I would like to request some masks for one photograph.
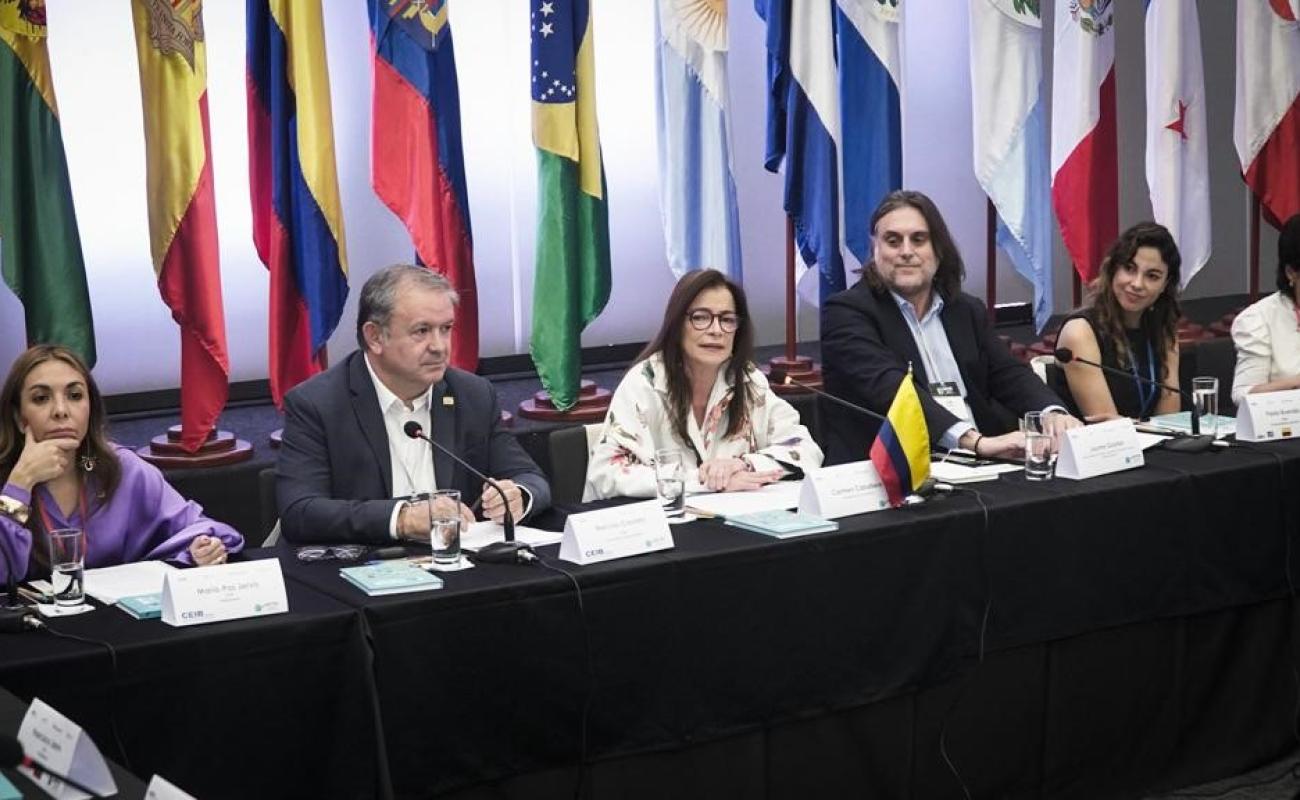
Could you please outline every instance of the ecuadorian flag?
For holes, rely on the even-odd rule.
[[[891,506],[896,507],[901,505],[905,496],[917,490],[930,474],[929,434],[910,369],[901,382],[878,434],[869,451],[869,456],[885,487]]]
[[[260,258],[270,271],[270,336],[269,375],[273,399],[279,407],[287,390],[324,368],[325,345],[340,319],[348,291],[346,253],[334,148],[331,106],[320,0],[248,0],[246,5],[249,160],[254,242]]]

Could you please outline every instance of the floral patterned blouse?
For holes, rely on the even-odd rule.
[[[655,497],[654,461],[656,449],[675,448],[682,452],[685,464],[698,466],[697,454],[705,460],[741,457],[757,471],[782,469],[785,463],[805,470],[820,467],[824,456],[792,406],[772,391],[764,374],[751,363],[748,368],[749,418],[734,437],[725,436],[729,421],[727,409],[733,390],[724,363],[710,393],[702,426],[691,413],[688,419],[689,444],[680,441],[673,430],[668,409],[668,393],[663,359],[658,353],[639,363],[624,377],[614,394],[600,435],[588,463],[584,501],[614,497]],[[698,485],[698,474],[688,473],[688,488]]]

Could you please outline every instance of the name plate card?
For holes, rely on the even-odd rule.
[[[673,548],[674,542],[660,500],[645,501],[570,515],[567,520],[560,546],[559,559],[569,562],[584,565]]]
[[[1300,436],[1300,389],[1274,392],[1246,394],[1238,409],[1235,438],[1244,441],[1273,441]]]
[[[197,799],[169,782],[160,776],[155,774],[146,788],[145,800],[195,800]]]
[[[285,613],[288,609],[283,577],[278,559],[218,565],[170,572],[164,578],[161,621],[174,626],[184,626]]]
[[[801,485],[798,509],[799,513],[830,519],[882,510],[889,507],[887,492],[873,464],[869,461],[861,461],[807,471]]]
[[[117,794],[117,787],[107,764],[94,743],[79,726],[38,698],[33,699],[20,725],[17,738],[26,756],[42,768],[61,774],[105,797]],[[57,800],[77,800],[90,797],[42,771],[23,766],[18,769],[36,783],[48,794]]]
[[[1084,479],[1144,466],[1144,457],[1132,419],[1123,418],[1067,430],[1060,438],[1060,450],[1055,473],[1057,477],[1072,479]]]

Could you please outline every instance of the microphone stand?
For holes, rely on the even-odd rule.
[[[1106,373],[1114,374],[1126,378],[1133,378],[1141,383],[1159,388],[1164,391],[1177,394],[1183,399],[1187,400],[1192,407],[1190,414],[1191,426],[1191,434],[1172,437],[1162,444],[1165,449],[1176,452],[1191,453],[1205,452],[1213,447],[1214,437],[1200,434],[1199,416],[1196,412],[1194,399],[1179,387],[1172,386],[1093,361],[1075,356],[1069,348],[1057,348],[1053,354],[1057,361],[1062,364],[1067,364],[1072,361],[1097,368]]]
[[[25,610],[18,593],[18,577],[14,571],[13,560],[6,544],[0,542],[0,551],[3,555],[6,569],[6,589],[4,605],[0,607],[1,612],[12,612]]]

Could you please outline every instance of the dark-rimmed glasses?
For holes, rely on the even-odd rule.
[[[341,545],[339,546],[307,546],[298,548],[296,555],[299,560],[305,562],[313,562],[333,560],[348,561],[358,560],[366,553],[367,549],[365,545]]]
[[[705,309],[696,309],[688,312],[687,319],[694,330],[705,331],[711,327],[715,318],[718,322],[721,330],[725,333],[731,333],[737,331],[740,320],[739,314],[732,312],[715,313]]]

